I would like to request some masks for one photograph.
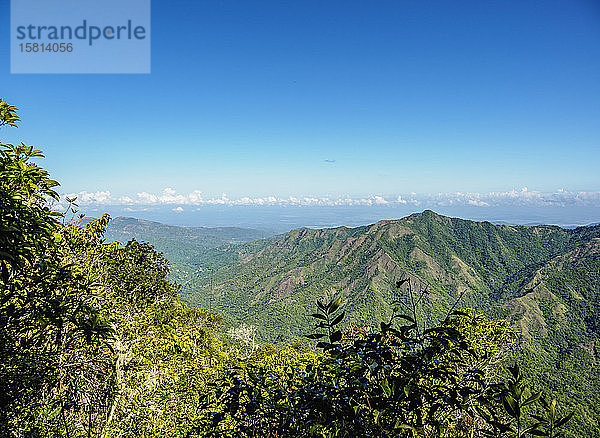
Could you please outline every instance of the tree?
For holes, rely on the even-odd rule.
[[[51,416],[61,412],[67,400],[55,396],[61,392],[61,360],[63,352],[81,338],[91,341],[106,334],[105,327],[100,321],[97,310],[86,301],[92,290],[91,281],[65,258],[61,241],[61,215],[50,208],[50,201],[59,199],[54,189],[59,184],[50,178],[45,170],[32,163],[32,159],[44,156],[40,151],[25,145],[0,144],[0,355],[3,359],[0,365],[0,434],[25,433],[35,421],[36,413],[43,405],[52,410]],[[0,126],[17,126],[16,108],[0,100]]]
[[[221,317],[201,309],[189,309],[178,298],[179,287],[168,281],[169,262],[150,245],[133,240],[122,246],[117,243],[105,243],[103,237],[110,219],[108,215],[86,223],[81,215],[77,221],[51,209],[51,203],[60,199],[54,188],[59,184],[32,161],[44,156],[39,150],[23,145],[0,144],[0,325],[0,436],[15,436],[145,436],[184,435],[198,416],[198,399],[206,395],[207,384],[227,366],[229,355],[215,334],[221,327]],[[0,100],[0,126],[16,127],[19,120],[15,107]],[[76,206],[72,198],[68,211],[75,216]]]

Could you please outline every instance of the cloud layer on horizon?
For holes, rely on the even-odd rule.
[[[165,205],[180,206],[263,206],[388,206],[411,205],[424,207],[433,206],[468,206],[483,207],[516,206],[587,206],[600,207],[600,192],[572,191],[561,189],[551,193],[529,190],[525,187],[519,190],[483,193],[464,192],[428,194],[418,194],[414,193],[390,196],[376,195],[365,197],[342,196],[338,197],[292,196],[286,198],[274,196],[258,197],[242,197],[232,200],[224,193],[219,197],[204,197],[201,191],[195,190],[187,194],[182,194],[171,188],[166,188],[159,194],[140,192],[133,196],[117,196],[108,191],[70,193],[63,196],[60,206],[64,206],[66,197],[76,197],[78,205],[149,206]]]

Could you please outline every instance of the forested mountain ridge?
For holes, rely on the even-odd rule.
[[[594,425],[600,416],[600,373],[597,365],[600,349],[600,225],[567,229],[554,226],[509,226],[444,217],[429,210],[398,220],[390,220],[359,228],[311,229],[294,230],[267,244],[236,247],[239,260],[212,273],[198,276],[183,288],[182,297],[188,302],[210,307],[223,314],[230,323],[255,325],[259,339],[280,342],[302,337],[310,323],[306,316],[318,296],[342,294],[348,321],[373,325],[390,315],[394,304],[408,305],[408,295],[394,287],[396,281],[409,277],[417,289],[427,289],[420,311],[423,319],[433,326],[459,300],[459,307],[471,307],[490,316],[507,318],[521,333],[520,349],[516,358],[532,368],[539,387],[558,395],[566,405],[581,412],[581,423],[571,425],[573,436],[600,436],[600,430]]]
[[[557,395],[579,413],[579,422],[571,425],[575,436],[600,436],[600,428],[597,423],[600,416],[600,369],[598,361],[600,355],[600,238],[592,237],[589,241],[546,262],[525,279],[517,290],[517,296],[501,304],[505,315],[521,333],[523,346],[520,352],[521,360],[529,365],[540,388]],[[584,235],[596,235],[595,230],[581,230]]]
[[[121,216],[112,219],[107,229],[105,237],[112,240],[119,240],[118,237],[127,241],[132,237],[142,237],[146,236],[154,238],[176,239],[181,238],[188,238],[196,242],[200,246],[207,248],[212,248],[227,243],[242,243],[266,237],[269,233],[254,229],[234,227],[184,227],[168,225],[153,221]]]
[[[340,291],[348,302],[350,317],[363,322],[374,322],[389,310],[392,302],[400,298],[392,284],[403,276],[410,276],[416,284],[430,289],[425,300],[429,310],[444,310],[461,295],[461,304],[486,309],[520,295],[522,282],[544,263],[600,235],[600,227],[585,227],[569,230],[553,226],[509,226],[444,217],[428,211],[398,220],[382,221],[366,227],[315,230],[311,229],[294,230],[264,246],[257,244],[236,246],[237,261],[210,274],[205,273],[184,286],[184,297],[191,302],[207,305],[211,302],[215,309],[238,320],[260,325],[272,319],[281,320],[285,318],[290,324],[288,335],[293,337],[301,334],[303,323],[297,324],[298,331],[294,330],[294,317],[302,315],[315,296],[334,291]],[[275,339],[270,328],[263,333],[269,339]],[[285,326],[274,330],[280,338]],[[438,318],[436,312],[428,312],[432,318]]]

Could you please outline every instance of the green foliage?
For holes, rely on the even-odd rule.
[[[20,119],[16,112],[18,108],[9,104],[0,99],[0,127],[7,125],[17,127],[17,123]]]
[[[417,437],[520,437],[525,435],[552,436],[569,420],[569,416],[557,420],[555,415],[537,416],[529,411],[542,398],[539,393],[522,401],[524,386],[518,367],[511,368],[514,378],[501,383],[495,383],[490,368],[506,348],[515,342],[516,332],[505,323],[490,321],[470,311],[455,311],[438,326],[419,331],[415,315],[393,314],[388,322],[382,322],[379,332],[346,336],[337,327],[344,318],[344,312],[337,313],[341,303],[340,297],[326,302],[317,300],[316,327],[323,331],[306,336],[318,341],[317,346],[323,352],[311,355],[302,349],[289,347],[231,372],[215,384],[215,391],[202,405],[211,415],[195,432],[208,432],[207,436],[274,437]],[[550,404],[556,412],[556,400]],[[397,327],[396,320],[405,323]]]
[[[59,184],[49,178],[47,172],[31,162],[32,158],[42,157],[41,152],[30,146],[2,144],[0,152],[0,301],[0,355],[3,359],[0,368],[0,434],[7,435],[13,430],[26,430],[34,422],[36,410],[43,405],[50,405],[53,415],[57,416],[64,402],[57,394],[62,384],[61,364],[63,352],[84,339],[101,338],[106,334],[103,324],[98,322],[98,311],[83,300],[91,291],[91,281],[66,259],[61,241],[61,225],[58,220],[59,215],[49,208],[49,200],[59,198],[53,188]],[[16,126],[18,120],[13,107],[0,102],[0,125]]]
[[[220,316],[200,309],[188,309],[178,298],[178,288],[167,280],[169,263],[148,244],[132,241],[123,246],[104,243],[103,236],[110,219],[107,215],[82,227],[81,222],[67,223],[64,216],[51,210],[51,201],[59,198],[53,189],[58,184],[43,170],[30,160],[42,156],[39,151],[27,146],[0,145],[0,324],[0,435],[8,437],[70,437],[163,436],[167,433],[183,436],[199,416],[196,402],[207,393],[208,384],[228,366],[229,354],[216,337],[221,325]],[[11,107],[2,104],[2,124],[14,125],[18,118]],[[75,205],[71,199],[70,212],[75,213]]]

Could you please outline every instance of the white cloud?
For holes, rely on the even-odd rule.
[[[140,192],[142,193],[137,193],[137,195],[141,203],[149,204],[153,204],[158,203],[159,198],[155,195],[145,192]]]
[[[105,204],[110,202],[111,196],[111,191],[99,191],[90,193],[83,191],[77,194],[67,194],[66,197],[71,198],[77,197],[76,203],[89,204]]]
[[[180,206],[177,207],[172,209],[173,211],[178,212],[182,212],[185,210]]]
[[[298,196],[280,197],[273,195],[261,197],[244,196],[232,199],[225,193],[217,197],[206,196],[199,189],[186,194],[178,193],[175,189],[168,187],[158,193],[140,192],[133,196],[115,196],[108,190],[104,191],[72,193],[65,196],[76,197],[78,205],[116,205],[134,207],[161,205],[174,205],[174,211],[186,205],[201,207],[206,205],[253,206],[264,206],[268,205],[291,206],[389,206],[409,205],[433,207],[438,206],[475,206],[479,207],[502,206],[566,206],[575,205],[600,206],[600,192],[569,191],[562,188],[550,193],[531,190],[526,187],[500,192],[479,193],[475,192],[462,192],[427,194],[418,195],[414,192],[391,196],[374,195],[367,197],[356,197],[344,196],[336,197]]]
[[[486,207],[490,205],[487,202],[478,200],[470,199],[469,201],[468,199],[468,204],[471,205],[475,206]]]
[[[375,204],[380,205],[385,205],[390,203],[383,198],[384,197],[379,196],[375,196],[374,198]]]

